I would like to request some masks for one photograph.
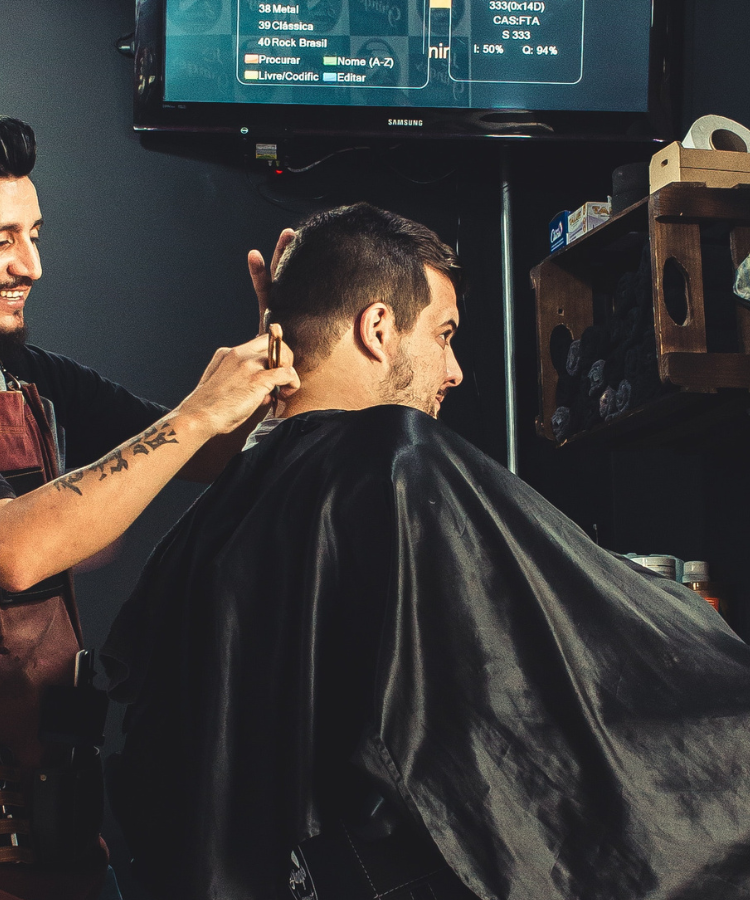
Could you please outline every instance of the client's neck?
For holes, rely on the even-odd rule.
[[[300,373],[301,388],[285,402],[279,405],[277,415],[286,418],[310,411],[330,409],[355,410],[369,407],[382,402],[380,398],[378,372],[374,371],[372,364],[358,351],[342,341],[322,364],[308,372]]]
[[[336,379],[328,378],[322,368],[301,376],[301,388],[283,404],[279,405],[278,415],[285,418],[313,410],[335,409],[356,410],[375,405],[379,399],[352,381],[341,383]]]

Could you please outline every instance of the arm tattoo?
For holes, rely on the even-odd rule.
[[[157,449],[167,443],[178,443],[173,429],[167,432],[167,426],[162,426],[161,429],[154,428],[150,431],[144,434],[143,440],[152,450]],[[169,441],[170,436],[175,438]]]
[[[168,423],[150,427],[141,435],[133,439],[122,448],[116,449],[97,462],[79,470],[56,479],[54,483],[58,493],[68,489],[82,496],[82,490],[77,486],[88,472],[99,472],[99,480],[130,468],[126,455],[130,450],[132,456],[139,454],[147,455],[166,444],[175,444],[179,443],[174,430]]]
[[[118,449],[103,458],[100,462],[94,464],[89,468],[101,472],[99,481],[107,477],[105,470],[108,464],[116,460],[116,465],[112,466],[109,473],[111,474],[128,468],[128,462],[124,458],[121,450]]]
[[[84,471],[77,471],[67,475],[63,476],[55,481],[55,486],[58,491],[61,491],[67,489],[71,490],[77,494],[82,496],[82,492],[76,485],[84,476]]]

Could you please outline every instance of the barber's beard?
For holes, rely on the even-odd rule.
[[[15,351],[25,345],[28,338],[28,327],[24,320],[20,320],[19,327],[15,329],[6,331],[0,330],[0,361],[4,361],[7,357],[12,356]]]
[[[28,328],[24,318],[23,309],[17,311],[12,315],[13,325],[9,328],[0,328],[0,361],[4,361],[7,356],[11,356],[13,352],[25,345],[28,335]],[[28,277],[18,277],[0,285],[0,290],[10,291],[22,288],[31,288],[33,281]]]

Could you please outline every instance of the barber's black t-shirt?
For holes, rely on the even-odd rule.
[[[5,355],[3,362],[5,369],[20,380],[35,384],[41,395],[51,401],[54,407],[58,434],[62,439],[66,469],[73,469],[96,461],[128,438],[137,435],[166,412],[167,408],[134,395],[121,386],[101,376],[93,370],[66,357],[45,351],[31,344]],[[14,493],[7,481],[0,476],[0,498],[14,497]]]

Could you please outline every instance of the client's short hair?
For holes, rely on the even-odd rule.
[[[270,294],[270,317],[282,326],[285,340],[295,353],[295,365],[302,371],[310,371],[326,359],[339,339],[357,315],[373,302],[382,301],[392,310],[398,331],[410,332],[421,310],[429,304],[431,297],[425,271],[425,265],[450,278],[458,294],[461,284],[461,272],[456,253],[425,226],[364,202],[315,214],[302,223],[280,262]]]
[[[29,175],[33,168],[36,160],[36,142],[33,129],[23,121],[5,116],[0,116],[0,178],[21,178]]]

